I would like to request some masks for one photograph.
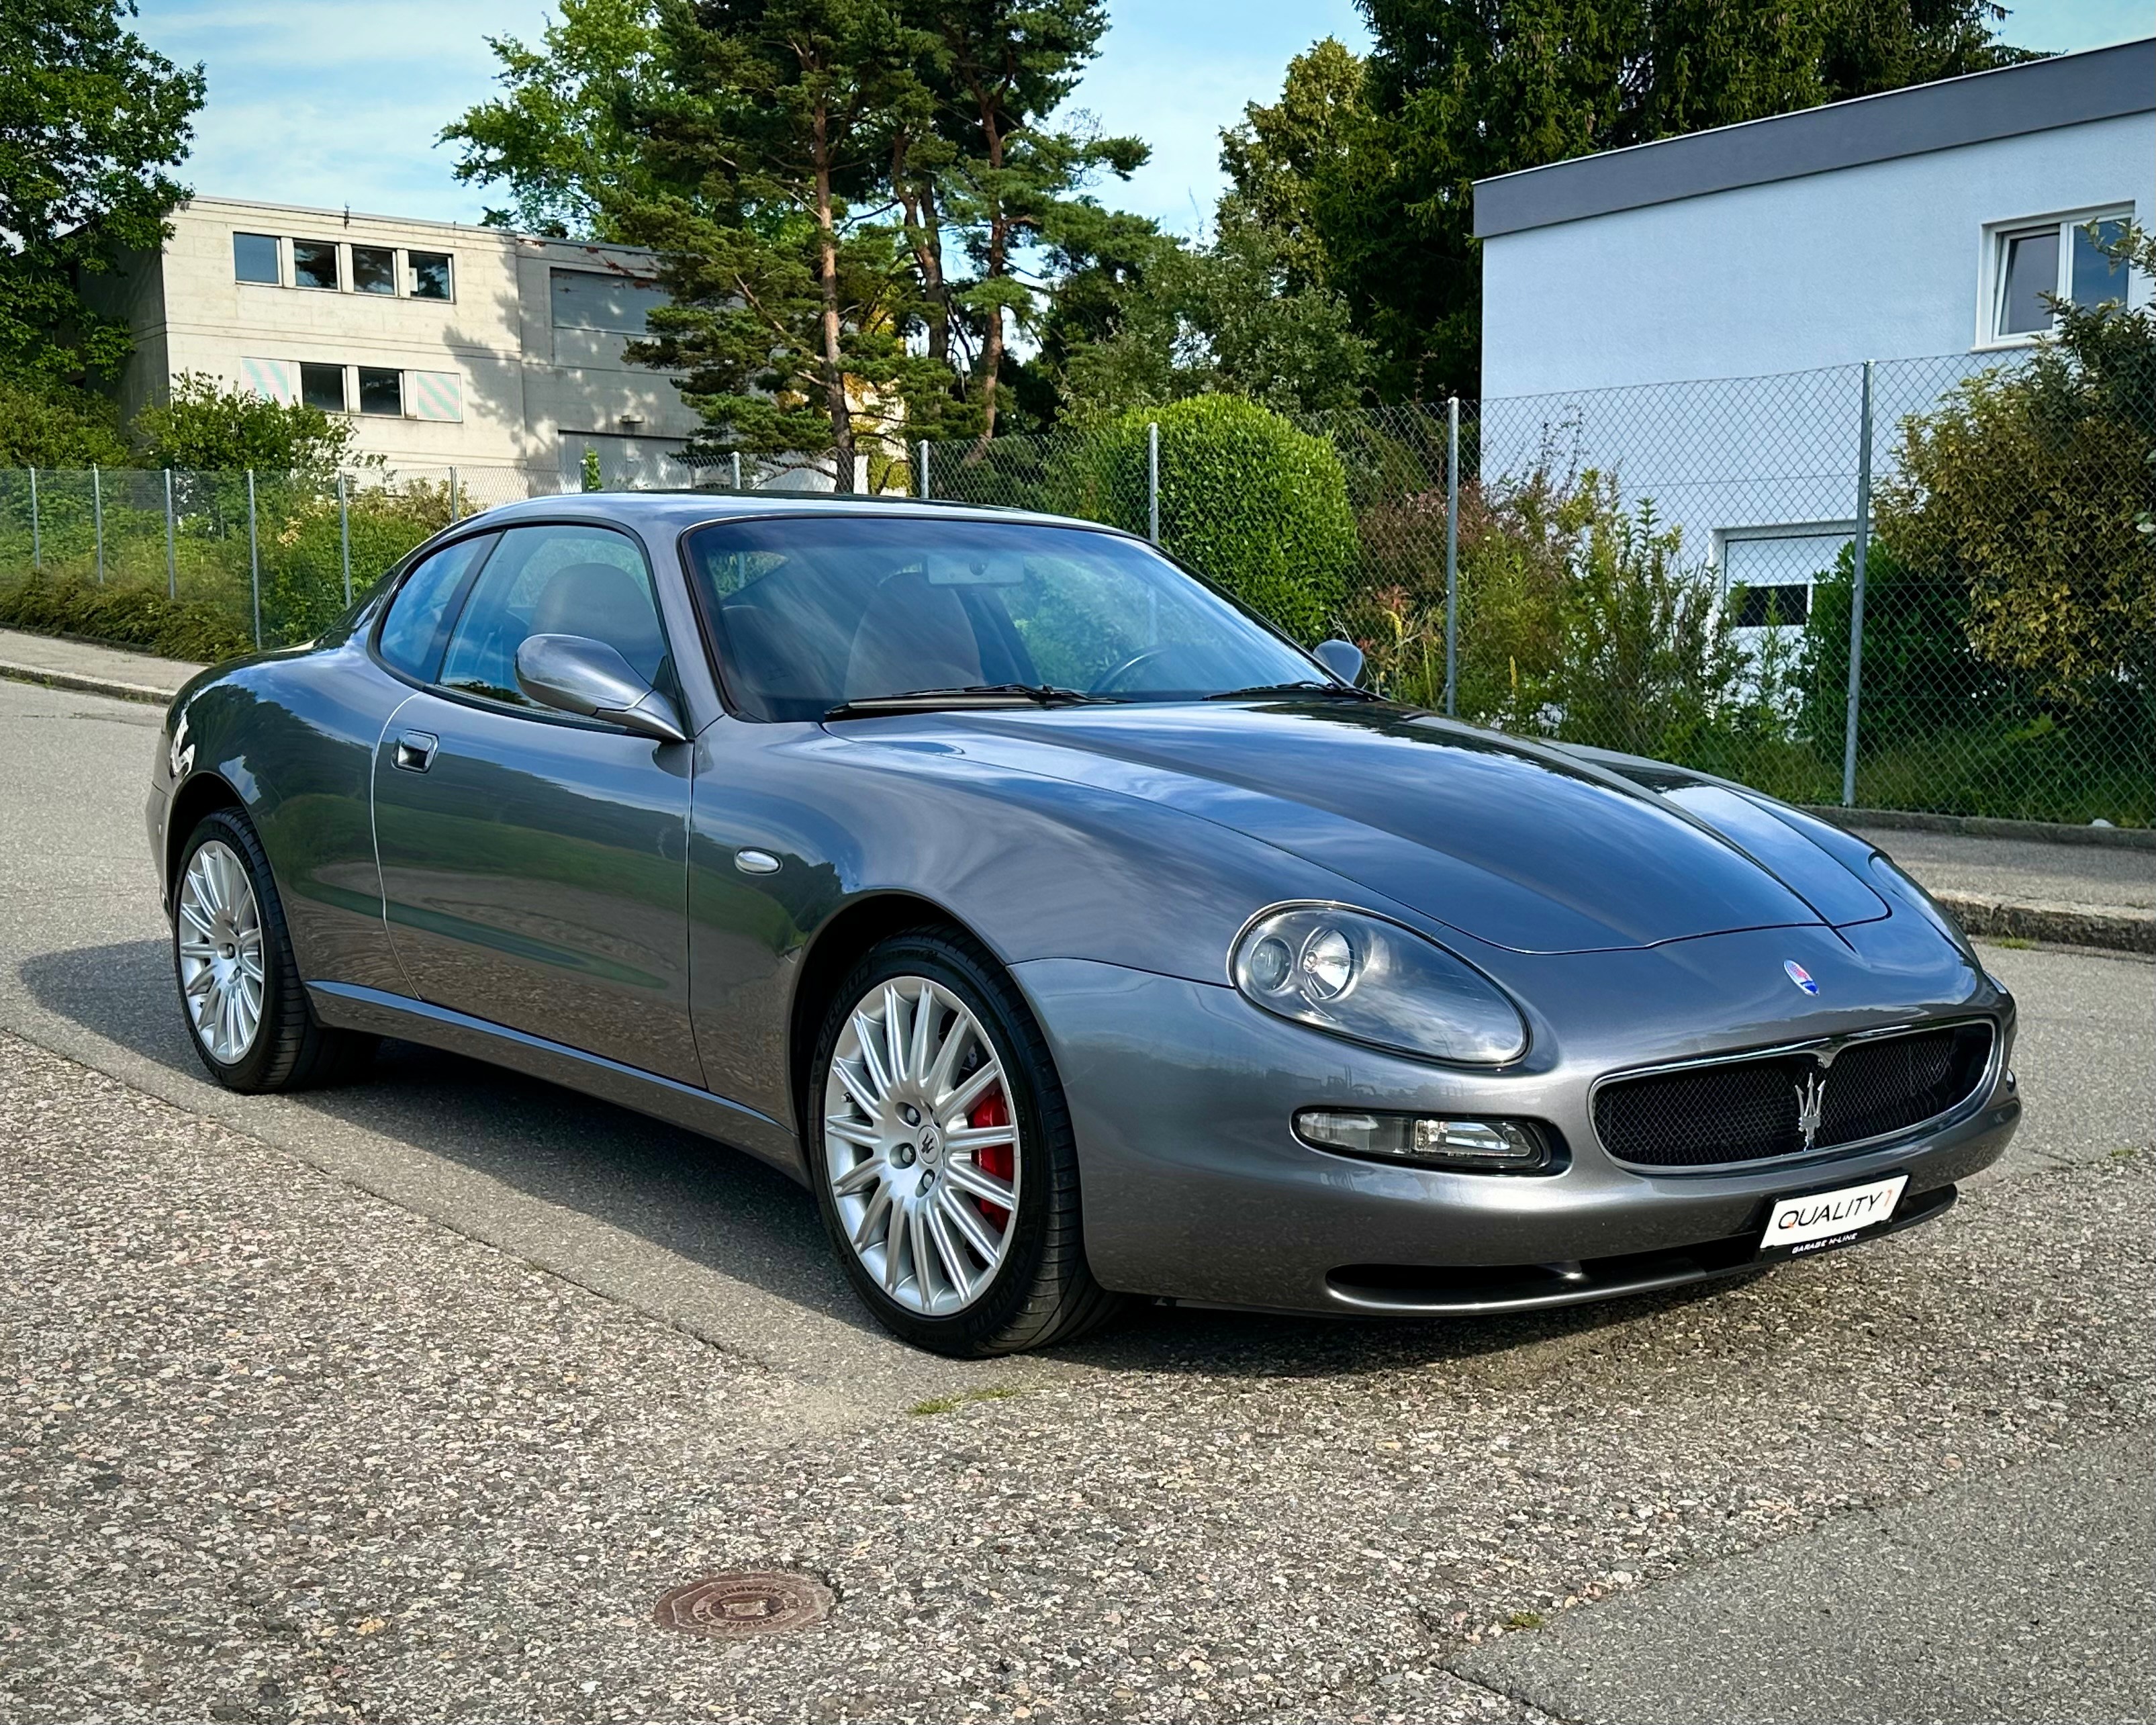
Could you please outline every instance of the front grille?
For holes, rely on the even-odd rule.
[[[1653,1167],[1694,1167],[1763,1160],[1850,1145],[1913,1127],[1948,1112],[1970,1096],[1985,1073],[1990,1055],[1993,1027],[1980,1022],[1856,1041],[1833,1048],[1747,1058],[1611,1081],[1600,1087],[1594,1101],[1595,1125],[1604,1147],[1620,1161]],[[1805,1144],[1802,1111],[1808,1090],[1817,1098],[1818,1125],[1810,1146]]]

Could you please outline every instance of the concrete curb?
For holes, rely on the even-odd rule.
[[[1840,827],[1935,832],[1977,837],[2135,849],[2156,849],[2156,829],[2108,827],[1866,809],[1845,809],[1838,806],[1804,805],[1805,811]]]
[[[161,706],[168,706],[177,692],[177,687],[165,689],[87,675],[28,665],[0,660],[0,678]]]
[[[1962,893],[1938,892],[1933,895],[1971,937],[2001,937],[2143,953],[2156,953],[2156,911],[2125,909],[2107,910],[2064,903],[2021,903]]]

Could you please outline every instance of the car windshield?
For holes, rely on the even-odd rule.
[[[1185,701],[1242,688],[1324,681],[1327,674],[1310,659],[1140,542],[1085,527],[884,516],[773,517],[715,524],[690,535],[689,562],[716,629],[733,698],[751,716],[778,721],[815,720],[842,705],[921,691],[1011,685],[1055,688],[1112,701]]]

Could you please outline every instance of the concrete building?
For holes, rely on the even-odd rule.
[[[1959,377],[2014,359],[2049,331],[2048,291],[2088,304],[2114,296],[2145,303],[2151,285],[2116,274],[2082,229],[2156,213],[2156,38],[1974,74],[1498,177],[1476,186],[1476,230],[1482,249],[1485,476],[1517,467],[1556,433],[1686,531],[1686,542],[1758,596],[1779,581],[1783,618],[1808,605],[1810,576],[1831,562],[1853,525],[1862,362],[1875,361],[1875,474],[1892,460],[1894,427]]]
[[[136,348],[121,383],[122,412],[165,397],[182,372],[204,373],[281,400],[300,400],[352,418],[360,450],[406,472],[459,468],[473,486],[550,491],[579,479],[585,449],[597,448],[610,481],[684,485],[690,475],[675,457],[697,423],[665,376],[624,364],[622,351],[662,299],[649,253],[460,225],[197,197],[172,217],[172,234],[159,254],[138,258],[107,290],[110,308],[130,320]]]

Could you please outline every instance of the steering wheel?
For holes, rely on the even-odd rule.
[[[1111,693],[1124,678],[1142,666],[1168,654],[1172,649],[1166,645],[1142,650],[1126,659],[1091,685],[1086,692],[1095,694]]]

